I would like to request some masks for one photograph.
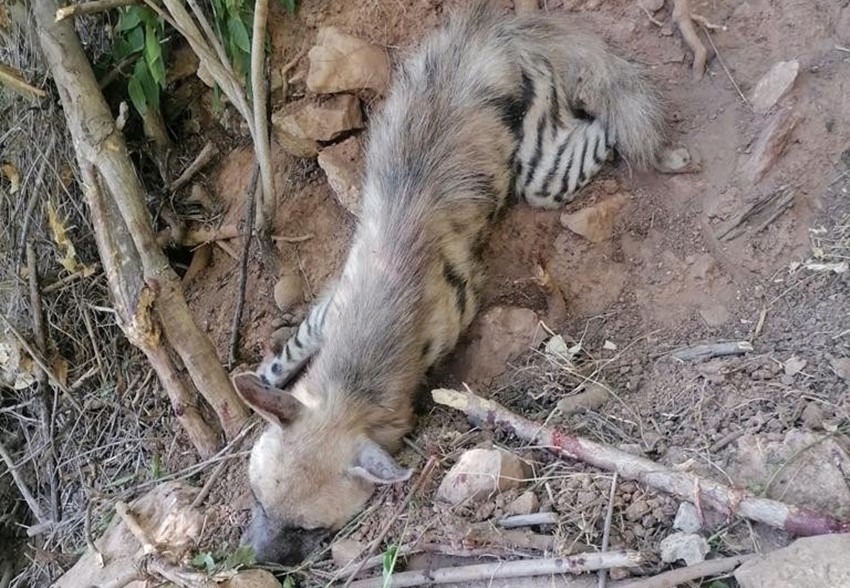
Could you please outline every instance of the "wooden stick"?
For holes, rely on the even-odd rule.
[[[116,8],[135,5],[139,3],[139,0],[95,0],[93,1],[67,5],[56,10],[55,21],[57,22],[70,17],[92,14],[105,11]]]
[[[637,481],[685,500],[709,506],[728,517],[741,516],[785,531],[794,536],[806,536],[850,532],[850,522],[803,507],[796,506],[757,496],[744,489],[734,488],[690,474],[673,470],[650,460],[589,440],[565,433],[555,428],[537,424],[513,413],[496,403],[467,392],[444,389],[436,389],[431,392],[435,402],[464,412],[473,423],[484,425],[512,434],[533,445],[546,448],[561,457],[581,461],[602,469],[618,472],[623,478]]]
[[[618,478],[619,474],[615,471],[613,476],[609,495],[609,499],[604,522],[602,543],[601,546],[601,552],[604,553],[608,550],[610,538],[610,530],[613,516],[614,504],[618,482]],[[608,578],[607,573],[607,569],[601,569],[598,573],[598,588],[606,588]]]
[[[693,67],[694,78],[698,80],[703,78],[707,59],[707,50],[700,40],[693,21],[689,4],[689,0],[673,0],[673,5],[672,20],[677,24],[684,39],[694,54]]]
[[[672,358],[682,361],[698,360],[731,355],[742,355],[753,350],[752,344],[746,341],[740,341],[738,342],[723,342],[712,344],[702,344],[680,349],[675,351],[670,354]]]
[[[170,189],[173,193],[185,185],[218,154],[218,150],[214,143],[208,141],[188,167],[183,171],[179,177],[172,182]]]
[[[675,569],[650,577],[627,582],[623,584],[618,584],[617,588],[673,588],[701,578],[729,573],[746,561],[755,556],[749,555],[736,556],[705,561],[693,565]]]
[[[237,292],[237,298],[231,328],[231,333],[228,358],[229,368],[235,366],[237,359],[237,350],[239,339],[239,331],[243,313],[247,281],[248,261],[255,217],[255,210],[258,191],[257,186],[260,170],[259,164],[255,163],[246,196],[246,209],[244,221],[244,227],[246,235],[243,241],[243,246],[239,262],[240,270]]]
[[[476,581],[554,575],[586,573],[602,569],[634,567],[638,566],[644,561],[640,553],[628,551],[618,551],[605,553],[588,553],[558,558],[507,561],[431,570],[419,570],[395,574],[385,583],[383,577],[365,579],[352,583],[350,588],[380,588],[384,586],[395,588],[401,588],[424,585],[454,583],[463,584]]]
[[[19,471],[19,465],[16,465],[4,445],[0,442],[0,457],[5,463],[7,468],[21,495],[25,500],[33,515],[40,523],[46,522],[40,506],[30,490],[28,485]]]
[[[29,84],[19,71],[5,64],[0,63],[0,83],[12,90],[28,98],[42,98],[46,96],[46,92]]]
[[[269,235],[272,231],[276,206],[276,196],[271,159],[271,148],[268,124],[268,90],[266,70],[266,34],[269,5],[268,0],[257,0],[254,4],[253,27],[251,51],[251,85],[253,105],[253,117],[255,133],[253,137],[256,161],[260,171],[261,198],[254,208],[255,216],[254,223],[259,235]]]

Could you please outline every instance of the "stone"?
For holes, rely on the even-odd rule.
[[[626,519],[633,522],[641,520],[643,517],[651,511],[651,507],[646,500],[638,500],[631,503],[625,510],[624,514]]]
[[[542,342],[543,333],[539,326],[539,319],[535,312],[526,308],[497,306],[490,309],[477,319],[473,334],[474,338],[466,350],[457,356],[459,377],[469,383],[483,383],[503,373],[508,362]]]
[[[782,153],[790,138],[793,130],[800,121],[801,117],[789,109],[785,109],[772,116],[766,123],[753,143],[750,156],[744,165],[744,172],[748,180],[755,184],[762,180]]]
[[[741,588],[799,588],[822,587],[850,587],[850,534],[833,534],[798,539],[788,546],[754,558],[746,562],[735,571],[734,576]]]
[[[349,94],[341,94],[332,97],[319,104],[311,103],[303,106],[297,110],[288,114],[278,110],[272,116],[272,123],[276,138],[287,151],[297,157],[312,157],[318,153],[320,141],[325,142],[332,141],[343,133],[364,127],[359,98]]]
[[[618,214],[628,201],[627,197],[622,194],[618,194],[572,213],[562,213],[560,220],[562,226],[594,243],[599,243],[611,238],[613,234],[613,228]]]
[[[850,358],[832,358],[830,362],[832,368],[837,375],[841,378],[850,381]]]
[[[495,448],[493,449],[474,449],[464,452],[456,463],[445,476],[437,491],[437,499],[456,505],[467,501],[479,501],[487,499],[496,492],[516,488],[526,477],[526,468],[522,461],[513,454]]]
[[[580,412],[590,411],[599,409],[607,402],[610,397],[608,389],[604,386],[596,382],[589,382],[587,389],[574,395],[568,396],[558,401],[557,408],[562,414],[568,415]]]
[[[340,143],[327,147],[320,152],[318,158],[318,164],[325,173],[328,183],[342,206],[355,217],[359,217],[361,202],[361,170],[363,163],[363,154],[358,139],[353,136]]]
[[[804,425],[809,429],[814,430],[818,430],[823,428],[825,415],[819,405],[814,402],[808,402],[803,410],[801,414],[801,419]]]
[[[673,147],[663,149],[659,156],[658,166],[664,173],[672,174],[685,173],[694,162],[693,158],[689,150],[684,147]]]
[[[288,311],[297,304],[303,301],[304,293],[303,281],[300,276],[294,273],[290,273],[280,277],[274,287],[273,294],[275,302],[279,309],[284,312]]]
[[[850,457],[837,441],[832,437],[798,428],[789,430],[781,440],[771,440],[764,434],[744,435],[737,440],[734,453],[725,465],[724,469],[738,487],[765,487],[767,497],[828,514],[842,520],[850,519],[850,490],[845,479],[845,472],[850,472]]]
[[[343,538],[333,542],[331,546],[331,556],[337,568],[343,568],[348,565],[362,554],[366,548],[363,543],[352,538]]]
[[[270,571],[259,569],[244,569],[239,571],[231,578],[218,585],[221,588],[280,588],[281,584]]]
[[[679,506],[674,520],[673,527],[678,530],[689,534],[696,533],[700,530],[702,526],[698,512],[695,506],[689,502],[682,502]]]
[[[705,556],[710,550],[708,543],[702,536],[696,534],[682,533],[674,533],[661,541],[659,546],[661,559],[666,563],[673,563],[682,559],[688,565],[693,565],[701,562],[705,560]]]
[[[652,13],[655,13],[663,8],[665,0],[640,0],[641,5],[647,10]]]
[[[759,81],[754,88],[751,98],[752,107],[755,112],[761,114],[770,110],[793,86],[799,71],[799,62],[795,60],[777,62]]]
[[[784,372],[786,375],[793,376],[797,374],[803,370],[807,364],[807,360],[799,358],[795,356],[791,356],[783,365]]]
[[[385,48],[378,46],[346,33],[335,27],[321,27],[317,35],[317,43],[308,53],[310,63],[306,83],[308,90],[317,93],[332,93],[363,89],[370,89],[381,92],[386,88],[390,74],[390,62]]]
[[[539,508],[539,500],[534,492],[528,491],[522,494],[506,506],[505,513],[508,515],[527,515],[537,512]]]

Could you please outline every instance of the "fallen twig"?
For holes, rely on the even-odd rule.
[[[189,165],[180,175],[180,176],[171,183],[170,190],[175,192],[184,186],[202,169],[211,162],[214,157],[218,154],[218,148],[211,142],[207,142],[195,158]]]
[[[612,480],[607,509],[604,522],[603,533],[601,548],[602,553],[607,552],[610,538],[610,531],[613,515],[614,503],[618,481],[618,474],[615,470]],[[607,569],[601,569],[598,573],[598,588],[606,588],[608,576]]]
[[[454,583],[462,584],[475,581],[516,578],[538,576],[585,573],[610,568],[635,567],[643,563],[641,553],[626,551],[604,553],[591,553],[548,559],[538,559],[507,561],[431,570],[419,570],[394,574],[384,584],[384,578],[369,578],[352,583],[350,588],[379,588],[385,586],[400,588],[424,585]]]
[[[807,536],[845,532],[850,532],[850,522],[808,509],[757,496],[746,490],[734,488],[684,472],[675,471],[655,462],[599,443],[566,433],[554,428],[540,425],[513,413],[496,403],[467,392],[443,389],[436,389],[431,392],[435,402],[464,412],[473,423],[487,425],[512,434],[533,445],[545,448],[563,457],[584,462],[609,471],[615,471],[625,478],[637,481],[695,504],[699,501],[728,517],[740,516],[784,530],[793,536]]]
[[[692,581],[711,576],[729,573],[744,562],[753,557],[751,554],[705,561],[692,565],[672,570],[650,577],[624,583],[617,588],[674,588]]]
[[[237,350],[239,339],[239,330],[243,312],[245,299],[245,293],[247,282],[248,259],[252,238],[256,201],[258,192],[257,187],[260,170],[259,164],[255,163],[246,196],[246,211],[244,221],[244,227],[246,231],[240,258],[240,270],[236,303],[231,329],[231,333],[228,357],[229,367],[231,368],[237,363]]]
[[[740,87],[730,72],[718,50],[710,33],[710,28],[719,28],[718,26],[712,25],[700,17],[698,19],[697,15],[692,15],[692,18],[700,23],[703,28],[705,35],[708,40],[717,59],[728,78],[744,103],[752,110],[752,104],[742,91]]]
[[[682,361],[689,361],[707,359],[715,357],[734,355],[741,355],[754,350],[752,344],[746,341],[740,341],[738,342],[722,342],[718,343],[697,345],[680,349],[675,351],[669,355],[673,358]]]
[[[24,499],[33,515],[40,523],[44,523],[45,521],[41,508],[30,490],[28,485],[19,471],[19,466],[15,464],[5,446],[0,441],[0,457],[5,463],[7,468],[21,495]]]
[[[498,525],[503,528],[508,529],[531,526],[551,524],[557,524],[559,518],[557,513],[551,512],[539,512],[525,515],[518,515],[506,517],[498,521]]]
[[[44,294],[52,293],[82,278],[90,277],[98,271],[100,267],[98,263],[95,263],[90,266],[77,271],[43,287],[41,292]]]
[[[388,519],[384,526],[363,555],[361,560],[355,568],[348,574],[348,578],[342,588],[347,588],[350,586],[359,585],[359,582],[351,583],[357,574],[362,570],[386,537],[393,525],[406,508],[414,496],[429,478],[432,471],[438,463],[438,459],[432,455],[426,463],[421,472],[419,478],[413,486],[407,496]]]
[[[42,98],[46,96],[46,91],[35,87],[28,83],[19,71],[5,64],[0,63],[0,84],[1,84],[16,92],[29,98]]]
[[[116,8],[139,4],[139,0],[94,0],[94,1],[68,5],[57,9],[55,19],[57,22],[70,17],[81,15],[93,14]]]
[[[700,40],[697,32],[694,23],[688,0],[673,0],[673,6],[672,19],[678,26],[685,41],[694,54],[693,67],[694,79],[700,80],[704,75],[707,58],[707,50]]]
[[[271,159],[271,148],[268,125],[268,89],[266,69],[266,34],[268,14],[268,0],[256,0],[254,7],[251,53],[251,95],[253,102],[254,139],[255,155],[260,171],[261,199],[254,208],[256,217],[254,222],[259,234],[266,236],[271,233],[276,205],[276,196]]]

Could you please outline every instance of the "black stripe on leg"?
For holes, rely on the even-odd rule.
[[[465,277],[459,273],[457,269],[452,266],[448,261],[444,261],[443,268],[443,276],[447,283],[454,288],[455,292],[456,302],[460,313],[462,314],[466,311],[467,293],[467,281]]]
[[[529,168],[523,186],[525,189],[530,185],[533,180],[542,156],[542,147],[543,137],[546,121],[546,116],[541,116],[537,129],[535,148],[529,163]]]
[[[588,142],[586,137],[583,138],[581,154],[578,160],[579,170],[579,174],[578,179],[577,186],[582,184],[586,177],[586,171],[584,165],[584,161],[588,145]]]
[[[540,194],[544,197],[548,196],[548,191],[551,184],[557,171],[560,166],[563,155],[569,143],[569,137],[559,146],[555,159],[546,176],[540,190]]]

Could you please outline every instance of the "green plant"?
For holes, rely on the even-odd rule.
[[[222,558],[217,559],[211,551],[199,552],[190,562],[191,565],[197,568],[205,570],[210,576],[220,572],[235,569],[256,564],[253,549],[248,546],[241,546],[236,549]]]
[[[135,109],[144,117],[148,108],[159,109],[160,93],[165,87],[166,76],[165,63],[165,22],[149,8],[145,6],[130,6],[120,10],[119,20],[115,28],[115,45],[112,52],[113,59],[117,62],[128,60],[135,63],[128,81],[128,93]]]
[[[391,580],[398,558],[398,545],[392,544],[388,546],[383,555],[382,561],[383,588],[388,588],[391,584]]]

